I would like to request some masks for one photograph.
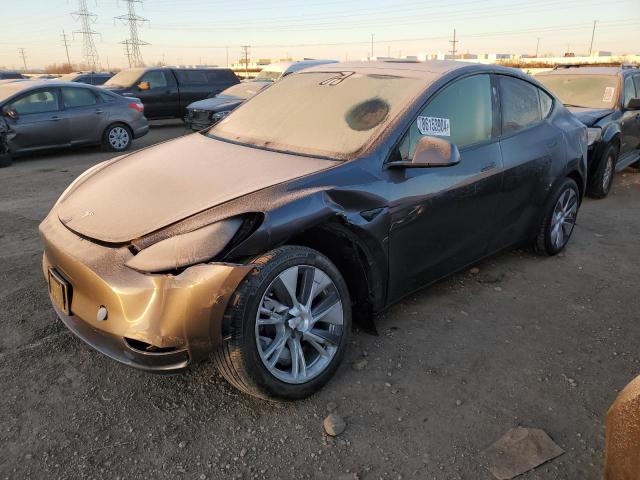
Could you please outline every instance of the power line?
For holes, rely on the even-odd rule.
[[[95,70],[99,64],[99,59],[93,36],[100,35],[100,34],[92,29],[91,25],[96,22],[97,16],[88,11],[86,0],[79,0],[79,9],[71,14],[73,18],[81,23],[81,29],[73,32],[74,39],[76,34],[82,34],[83,44],[83,62],[92,69]]]
[[[18,50],[23,62],[25,72],[27,71],[26,54],[26,53],[25,49],[21,47]]]
[[[244,45],[242,47],[241,46],[244,58],[245,70],[245,79],[248,78],[248,58],[250,45]]]
[[[67,60],[68,65],[71,65],[70,57],[69,53],[68,44],[68,37],[66,34],[64,29],[63,28],[62,38],[63,44],[65,48]]]
[[[143,45],[149,45],[149,43],[141,40],[138,34],[138,25],[149,21],[147,19],[137,15],[135,11],[135,4],[138,3],[142,4],[142,0],[124,0],[127,4],[127,14],[115,17],[115,20],[119,20],[128,25],[130,36],[120,43],[125,45],[125,53],[128,59],[129,67],[138,66],[144,66],[144,62],[139,47]]]

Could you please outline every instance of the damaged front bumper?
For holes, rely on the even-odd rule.
[[[127,246],[113,247],[101,245],[81,238],[66,228],[58,219],[54,209],[39,227],[44,244],[43,267],[56,313],[71,331],[95,349],[124,364],[148,371],[169,372],[183,369],[193,362],[206,359],[221,342],[223,316],[230,297],[252,267],[244,265],[219,263],[200,264],[187,268],[178,275],[141,273],[125,266],[125,262],[133,256]],[[64,283],[65,306],[59,295],[53,294],[51,272]]]

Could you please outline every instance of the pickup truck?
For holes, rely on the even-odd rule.
[[[149,68],[134,68],[121,71],[108,80],[102,87],[124,96],[131,96],[140,99],[144,105],[145,115],[148,119],[184,118],[187,106],[193,102],[215,95],[229,87],[240,82],[237,76],[229,68],[192,68],[153,67]]]

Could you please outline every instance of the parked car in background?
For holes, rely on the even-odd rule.
[[[106,149],[113,151],[125,151],[130,147],[133,139],[145,135],[149,128],[142,103],[138,99],[123,97],[89,85],[51,80],[26,80],[0,85],[0,110],[8,128],[6,139],[9,151],[12,156],[39,150],[80,145],[102,144]]]
[[[185,124],[196,132],[217,123],[246,100],[252,97],[274,82],[270,81],[246,81],[233,86],[212,97],[192,103],[187,108],[187,114],[185,118]]]
[[[96,165],[73,181],[39,227],[44,244],[43,270],[55,311],[68,328],[85,342],[119,362],[148,371],[175,372],[199,360],[212,360],[228,381],[246,393],[270,399],[298,399],[313,394],[334,375],[348,347],[352,318],[371,323],[372,315],[422,287],[514,245],[530,244],[545,256],[562,252],[571,237],[584,191],[586,175],[586,127],[536,81],[517,70],[491,65],[431,61],[418,63],[366,62],[323,65],[284,78],[244,103],[205,133],[189,135]]]
[[[59,80],[72,82],[83,83],[91,85],[101,85],[114,76],[114,72],[75,72],[71,73],[65,74],[59,77]]]
[[[324,64],[337,63],[337,60],[316,60],[308,59],[308,60],[284,62],[276,62],[265,66],[253,80],[258,81],[276,81],[292,73],[315,66]]]
[[[29,78],[16,71],[6,71],[0,70],[0,80],[7,80],[22,79],[26,79]]]
[[[554,70],[537,74],[536,78],[558,97],[588,128],[589,161],[587,194],[596,198],[603,198],[609,193],[615,173],[640,160],[640,70],[636,67],[603,67],[573,66],[571,67],[558,67]]]
[[[136,68],[121,71],[105,83],[103,87],[124,96],[134,96],[140,99],[144,105],[147,118],[151,119],[172,118],[184,118],[187,106],[195,101],[200,100],[219,93],[233,85],[238,84],[239,80],[232,70],[227,68],[194,68],[152,67],[150,68]]]

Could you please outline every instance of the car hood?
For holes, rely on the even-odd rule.
[[[65,195],[57,206],[58,217],[68,228],[85,237],[109,243],[123,243],[138,238],[207,209],[258,190],[335,166],[342,162],[274,152],[242,146],[210,138],[200,134],[194,134],[148,148],[121,158],[86,176]]]
[[[614,112],[614,109],[598,109],[594,108],[574,107],[568,107],[568,110],[572,112],[582,123],[589,127],[593,126],[597,121]]]
[[[187,108],[190,110],[197,109],[195,110],[217,111],[221,111],[227,109],[232,109],[236,107],[244,101],[239,98],[216,98],[214,97],[194,102],[190,104]]]

